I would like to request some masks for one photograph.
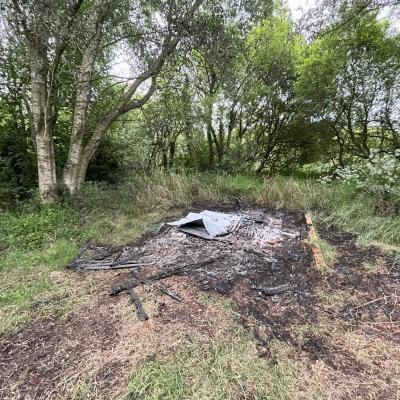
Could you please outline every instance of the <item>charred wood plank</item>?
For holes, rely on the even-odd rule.
[[[148,320],[148,316],[144,309],[144,308],[138,296],[133,289],[134,288],[130,288],[127,292],[128,292],[130,299],[134,306],[139,320],[142,321]]]
[[[115,260],[123,251],[123,247],[121,246],[117,246],[119,247],[114,247],[94,255],[92,258],[92,260],[103,260],[109,257],[111,257]]]
[[[195,267],[200,268],[205,266],[211,264],[217,260],[222,258],[222,256],[196,263],[179,265],[172,265],[164,267],[161,271],[157,272],[154,274],[147,277],[147,279],[152,280],[159,280],[164,279],[170,276],[177,275],[184,272],[189,268],[191,267]]]
[[[113,260],[105,261],[94,257],[90,259],[79,259],[78,257],[69,263],[68,266],[70,268],[93,269],[108,269],[119,266],[127,265],[140,266],[149,265],[153,265],[156,263],[149,262],[143,263],[145,262],[140,262],[136,261],[137,256],[131,256],[123,259],[118,260]],[[99,267],[97,268],[92,268],[92,266]],[[124,268],[129,268],[127,267],[121,267]],[[116,255],[119,256],[120,254]]]
[[[291,285],[288,283],[280,285],[274,287],[254,286],[252,286],[252,289],[260,291],[264,294],[268,296],[270,296],[280,294],[285,292],[291,289]]]
[[[166,267],[162,270],[154,274],[147,277],[146,279],[153,281],[164,279],[170,276],[177,275],[183,272],[190,267],[202,267],[213,263],[223,257],[216,257],[202,262],[190,264],[179,265],[175,265],[168,267]],[[111,289],[110,295],[117,295],[134,287],[138,286],[136,279],[132,283],[113,287]]]
[[[147,278],[141,276],[133,272],[132,271],[132,275],[137,279],[142,282],[155,287],[157,289],[163,293],[176,300],[180,302],[182,301],[182,298],[176,293],[172,290],[166,287]]]
[[[112,266],[121,265],[129,263],[135,262],[135,259],[137,259],[137,255],[133,256],[131,256],[120,259],[110,263],[111,268]]]
[[[117,264],[113,265],[113,263],[106,264],[90,263],[91,264],[80,266],[77,267],[80,268],[84,270],[113,270],[120,269],[137,267],[142,266],[147,266],[154,265],[154,263],[131,263]]]

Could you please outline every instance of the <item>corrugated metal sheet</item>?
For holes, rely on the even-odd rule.
[[[241,216],[234,214],[230,214],[204,210],[203,212],[197,213],[190,212],[186,217],[176,221],[170,222],[169,225],[181,227],[183,231],[195,235],[202,237],[206,234],[213,238],[227,234],[236,228],[241,218]]]

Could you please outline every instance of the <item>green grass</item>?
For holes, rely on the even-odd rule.
[[[258,399],[282,400],[289,399],[292,386],[292,369],[290,365],[279,362],[275,365],[271,365],[268,361],[257,356],[255,341],[241,328],[237,327],[236,332],[229,332],[229,340],[224,336],[209,342],[196,338],[188,342],[174,354],[170,354],[155,360],[145,362],[135,369],[128,384],[128,392],[123,400],[141,399],[146,400],[155,400],[159,399],[168,400],[188,399],[199,400]]]
[[[42,207],[35,201],[20,203],[15,211],[0,214],[0,315],[2,319],[2,332],[17,328],[38,313],[30,311],[30,306],[59,289],[49,279],[50,272],[63,269],[67,262],[75,256],[80,245],[88,239],[100,243],[118,244],[131,242],[153,223],[173,216],[195,203],[204,205],[228,202],[237,196],[249,199],[264,205],[312,212],[317,223],[335,224],[344,229],[359,234],[360,243],[376,242],[392,251],[399,251],[400,241],[400,217],[379,211],[381,201],[373,196],[360,193],[350,186],[337,184],[324,185],[315,181],[281,177],[266,179],[241,175],[235,176],[208,174],[181,175],[160,173],[149,177],[134,176],[122,184],[113,186],[88,183],[79,195],[52,206]],[[326,259],[334,255],[327,246],[323,246]]]

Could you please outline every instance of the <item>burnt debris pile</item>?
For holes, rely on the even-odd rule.
[[[221,294],[228,294],[238,281],[246,281],[249,288],[259,292],[263,296],[273,296],[294,290],[296,286],[289,261],[304,257],[304,250],[300,244],[301,240],[306,238],[304,219],[301,215],[279,212],[271,212],[259,209],[253,209],[234,213],[225,213],[213,211],[191,212],[181,219],[167,223],[163,223],[132,246],[95,246],[89,243],[83,245],[77,257],[68,264],[69,268],[78,271],[126,270],[119,284],[111,288],[110,295],[115,296],[124,293],[128,294],[135,308],[139,319],[144,320],[149,319],[135,290],[139,285],[149,285],[178,302],[185,300],[178,293],[160,282],[164,279],[176,275],[186,275],[202,290],[212,290]]]

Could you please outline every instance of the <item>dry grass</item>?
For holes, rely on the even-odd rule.
[[[124,399],[194,399],[198,400],[215,399],[259,399],[263,398],[278,399],[290,398],[289,394],[291,389],[291,367],[283,364],[271,365],[267,360],[259,358],[256,341],[236,322],[236,316],[228,302],[216,296],[204,296],[199,296],[207,306],[207,309],[218,310],[219,319],[211,321],[210,328],[218,331],[213,333],[211,337],[192,330],[186,330],[183,341],[172,351],[162,351],[153,358],[142,361],[132,373]]]

